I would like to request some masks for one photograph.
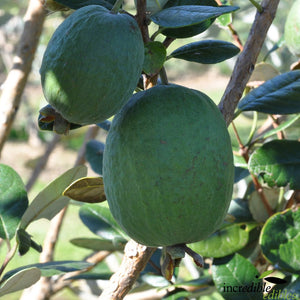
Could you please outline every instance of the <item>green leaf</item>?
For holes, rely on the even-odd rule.
[[[88,5],[100,5],[105,7],[110,10],[113,6],[113,4],[115,0],[111,1],[111,0],[104,1],[106,0],[54,0],[57,2],[65,6],[75,10]]]
[[[191,43],[183,46],[179,48],[172,52],[168,58],[176,58],[194,62],[205,64],[214,64],[223,61],[232,57],[239,53],[240,49],[233,44],[228,42],[216,40],[205,40]]]
[[[228,214],[233,216],[235,220],[234,221],[235,223],[248,222],[253,221],[253,218],[251,213],[249,209],[248,201],[243,199],[237,198],[231,201],[228,211]]]
[[[241,223],[229,225],[220,230],[217,231],[206,239],[199,242],[190,244],[188,245],[191,249],[200,254],[207,257],[211,257],[218,258],[226,256],[232,254],[241,249],[247,244],[249,236],[250,231],[257,227],[257,223]]]
[[[248,176],[251,174],[249,172],[248,169],[240,167],[235,167],[235,172],[234,183],[236,183]]]
[[[38,269],[40,272],[41,276],[50,277],[56,275],[64,274],[70,272],[81,270],[85,269],[94,265],[85,261],[54,261],[52,262],[42,263],[38,263],[24,266],[11,270],[4,275],[2,281],[4,281],[9,279],[13,277],[20,272],[31,268]]]
[[[7,279],[3,279],[0,288],[0,297],[4,295],[28,288],[39,280],[41,276],[41,272],[38,268],[32,267],[34,268],[27,268],[19,271],[15,273]]]
[[[4,164],[0,164],[0,238],[9,240],[13,238],[15,234],[21,218],[28,206],[28,201],[26,189],[19,175],[10,167]]]
[[[103,170],[103,154],[105,146],[103,143],[96,140],[90,140],[86,145],[86,150],[85,157],[94,172],[100,175],[102,175]],[[106,124],[100,123],[102,124],[102,126]]]
[[[67,187],[63,193],[63,195],[77,201],[89,203],[99,203],[105,201],[106,201],[106,197],[104,193],[104,189],[103,178],[101,177],[85,177],[77,180]]]
[[[174,288],[176,289],[172,291],[167,293],[168,294],[161,299],[168,300],[184,300],[191,295],[191,293],[182,288]]]
[[[295,70],[277,76],[267,81],[246,95],[240,102],[237,108],[242,111],[256,111],[271,114],[292,114],[300,112],[300,70]]]
[[[149,42],[145,44],[145,56],[144,60],[143,71],[147,74],[155,74],[159,72],[163,65],[166,59],[166,50],[165,46],[161,43],[156,41],[152,42]]]
[[[161,27],[161,33],[167,36],[175,38],[184,38],[193,36],[198,34],[204,31],[214,22],[215,18],[221,15],[234,11],[238,9],[238,7],[230,6],[224,6],[220,7],[200,5],[183,5],[181,6],[177,6],[166,8],[159,12],[151,16],[150,15],[150,19]]]
[[[96,251],[104,251],[102,250],[109,251],[120,251],[124,249],[125,244],[121,242],[119,243],[114,243],[110,240],[99,239],[93,238],[76,238],[69,241],[75,246]]]
[[[216,23],[222,27],[226,27],[232,23],[232,14],[228,13],[230,14],[225,14],[220,16],[220,17],[217,18]]]
[[[86,176],[87,172],[87,168],[82,165],[73,168],[67,171],[53,181],[36,196],[25,212],[21,220],[20,228],[26,229],[27,226],[34,221],[43,218],[50,220],[63,208],[67,205],[69,201],[68,197],[62,195],[66,187],[70,185],[73,181],[79,178]]]
[[[296,272],[300,273],[300,209],[293,211],[289,209],[285,211],[277,213],[268,219],[262,230],[260,238],[260,243],[262,251],[265,257],[274,264],[278,264],[283,269],[293,273]]]
[[[300,189],[300,142],[291,140],[275,140],[265,144],[254,152],[251,156],[248,164],[250,172],[260,177],[271,187],[280,187],[289,185],[290,189]]]
[[[74,276],[68,277],[68,280],[109,280],[113,274],[114,273],[85,273]]]
[[[119,226],[113,217],[108,207],[106,202],[102,204],[85,204],[80,208],[79,215],[83,223],[94,233],[98,235],[104,239],[111,240],[115,242],[123,241],[128,238]]]
[[[222,296],[226,300],[238,300],[242,299],[255,300],[259,300],[263,299],[263,293],[259,291],[262,287],[262,280],[258,279],[259,274],[256,268],[252,265],[250,261],[238,254],[236,254],[233,256],[214,260],[212,268],[212,273],[213,279],[218,290]]]

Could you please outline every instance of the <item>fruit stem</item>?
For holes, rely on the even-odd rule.
[[[111,12],[116,14],[116,12],[117,14],[122,5],[123,1],[124,0],[116,0],[116,1],[111,10]]]
[[[190,256],[192,257],[196,265],[200,267],[203,267],[204,265],[203,257],[184,244],[183,247],[184,251]]]

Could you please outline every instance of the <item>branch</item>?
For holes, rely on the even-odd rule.
[[[126,245],[124,251],[124,256],[121,264],[118,271],[110,278],[109,284],[107,288],[103,291],[98,300],[122,300],[130,290],[137,279],[140,273],[145,267],[147,263],[156,249],[138,244],[131,239]]]
[[[27,81],[28,76],[31,70],[32,63],[42,30],[45,17],[45,11],[40,0],[30,0],[24,19],[25,22],[23,32],[21,36],[17,53],[13,61],[13,66],[8,75],[7,78],[2,87],[2,94],[0,100],[1,105],[0,118],[0,155],[11,128],[19,106],[21,101],[21,97]]]
[[[233,119],[235,108],[237,107],[238,103],[242,96],[245,87],[251,75],[255,65],[268,31],[268,30],[274,19],[279,2],[279,0],[263,0],[261,5],[262,7],[262,12],[257,12],[251,29],[243,51],[242,51],[237,60],[229,82],[219,105],[219,107],[226,121],[227,125],[229,125]]]

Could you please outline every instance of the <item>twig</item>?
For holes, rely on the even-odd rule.
[[[108,287],[103,291],[98,300],[119,300],[123,299],[130,290],[137,279],[140,273],[145,267],[147,263],[156,249],[148,247],[138,244],[131,239],[125,246],[124,255],[123,259],[118,271],[111,277]]]
[[[1,105],[0,118],[0,155],[6,140],[8,136],[21,101],[21,97],[27,81],[28,76],[31,70],[32,63],[42,30],[45,17],[45,10],[40,0],[30,0],[24,19],[25,22],[23,32],[21,36],[16,56],[14,57],[13,66],[9,73],[5,82],[2,87],[2,94],[0,100]]]
[[[251,75],[265,39],[269,28],[273,21],[280,0],[263,0],[261,6],[263,9],[261,13],[257,11],[255,18],[243,51],[241,53],[238,58],[229,82],[227,86],[224,94],[219,104],[219,107],[226,121],[227,125],[229,125],[233,119],[235,109],[242,95],[246,85]]]

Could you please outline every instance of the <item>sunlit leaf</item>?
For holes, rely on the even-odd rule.
[[[196,243],[190,244],[189,243],[189,247],[196,252],[204,256],[209,257],[223,257],[232,254],[241,249],[248,243],[249,233],[258,225],[254,223],[241,223],[239,224],[235,224],[229,225],[220,230],[217,231],[206,239]]]
[[[254,152],[251,156],[249,162],[249,170],[254,174],[261,177],[270,187],[280,187],[289,185],[290,189],[300,189],[300,142],[291,140],[275,140],[265,144]]]
[[[85,269],[94,265],[85,261],[69,261],[65,260],[67,261],[55,261],[44,263],[38,263],[24,266],[8,271],[4,276],[2,280],[7,280],[13,277],[20,272],[32,268],[39,269],[41,276],[49,277],[51,276],[58,275],[66,273]]]
[[[63,195],[64,195],[74,200],[82,202],[91,203],[99,203],[105,201],[106,201],[106,197],[104,193],[104,189],[103,178],[101,177],[85,177],[77,180],[67,187],[63,193]]]
[[[2,279],[0,287],[0,297],[4,295],[28,288],[39,280],[41,276],[41,272],[38,268],[34,267],[30,268],[30,267],[27,268],[19,271],[14,274],[7,279]]]

